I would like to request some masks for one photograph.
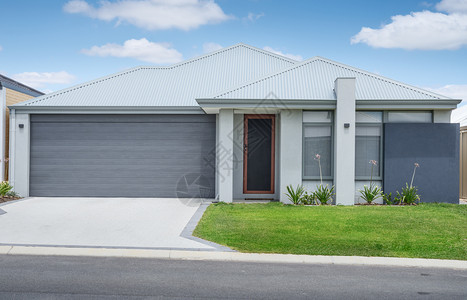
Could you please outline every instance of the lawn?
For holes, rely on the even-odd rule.
[[[209,206],[194,232],[195,236],[224,245],[241,252],[277,253],[320,255],[408,257],[452,259],[467,260],[467,205],[435,204],[423,204],[416,206],[295,206],[278,203],[260,204],[228,204],[220,203]]]

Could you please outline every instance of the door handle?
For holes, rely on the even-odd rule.
[[[244,152],[247,152],[248,146],[247,144],[244,144]]]

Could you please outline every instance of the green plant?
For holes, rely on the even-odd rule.
[[[406,184],[406,188],[402,188],[402,192],[397,191],[396,193],[397,193],[395,197],[395,202],[398,202],[399,205],[406,204],[413,205],[411,204],[416,204],[420,202],[420,197],[418,194],[418,190],[414,185],[413,187],[414,176],[415,178],[416,169],[420,167],[419,163],[414,162],[414,168],[411,180],[410,187],[407,182]]]
[[[10,185],[8,181],[4,181],[0,183],[0,196],[4,197],[9,192],[13,189],[13,186]]]
[[[392,194],[391,192],[386,194],[384,192],[382,195],[383,200],[386,205],[393,205],[395,202],[396,201],[392,199]]]
[[[289,185],[285,188],[287,188],[287,192],[286,195],[293,204],[297,205],[301,203],[301,200],[303,195],[305,191],[303,186],[301,185],[297,185],[297,187],[295,190],[292,185]]]
[[[370,204],[375,200],[381,197],[382,193],[381,188],[375,185],[374,187],[372,180],[373,170],[373,168],[379,163],[375,160],[370,160],[369,162],[371,165],[370,181],[370,185],[369,187],[365,185],[364,186],[363,190],[359,190],[360,194],[361,193],[362,197],[366,202]]]
[[[302,197],[301,202],[302,204],[309,205],[316,205],[316,201],[315,194],[313,193],[308,194],[308,192],[305,192]]]
[[[334,191],[335,187],[333,185],[330,189],[327,184],[325,187],[324,185],[320,184],[317,189],[314,193],[314,197],[315,197],[317,203],[325,205],[329,203],[330,205],[332,202],[333,196],[335,195]]]
[[[20,197],[20,196],[19,194],[12,190],[11,190],[5,194],[7,195],[5,196],[14,197]]]
[[[380,187],[375,185],[376,186],[374,186],[370,184],[370,187],[364,185],[363,190],[359,190],[362,196],[361,196],[366,202],[370,204],[375,200],[381,197],[382,197],[382,192]]]
[[[409,186],[406,182],[406,187],[404,188],[402,188],[402,192],[401,194],[402,198],[402,202],[409,205],[418,203],[419,201],[420,203],[420,197],[418,194],[418,190],[416,187],[412,186]]]

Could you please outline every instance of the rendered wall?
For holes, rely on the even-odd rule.
[[[9,159],[9,111],[8,106],[21,102],[34,98],[35,97],[27,94],[26,94],[7,88],[5,88],[6,92],[6,98],[5,121],[5,146],[4,157]],[[5,164],[5,180],[8,180],[8,172],[9,172],[8,168],[9,164]]]
[[[29,114],[12,114],[11,121],[10,134],[11,138],[10,153],[11,158],[10,163],[10,182],[14,189],[20,196],[25,197],[29,196],[29,162],[30,154],[29,156],[30,144],[30,123]],[[19,128],[20,124],[22,124],[24,128]]]
[[[459,203],[459,124],[428,123],[422,124],[408,123],[386,123],[384,127],[384,191],[393,193],[410,183],[415,163],[420,165],[416,172],[415,179],[413,185],[418,187],[422,202],[438,202]]]
[[[298,185],[302,184],[302,114],[302,110],[282,110],[280,116],[280,148],[280,159],[279,178],[280,182],[279,197],[281,202],[290,203],[285,194],[286,192],[286,186],[290,184],[295,187]]]

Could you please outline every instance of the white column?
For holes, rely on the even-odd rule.
[[[234,125],[234,116],[233,109],[222,109],[219,111],[218,122],[218,142],[216,146],[216,163],[217,167],[216,174],[216,183],[218,190],[219,201],[226,202],[233,202],[233,145],[234,147],[232,136]]]
[[[0,134],[0,181],[3,181],[5,178],[4,173],[5,175],[5,139],[6,131],[5,133],[6,121],[6,88],[1,86],[1,83],[0,85],[0,129],[1,127]]]
[[[334,180],[336,192],[336,204],[347,205],[354,205],[355,183],[355,109],[356,105],[355,92],[355,78],[337,78],[335,82],[335,92],[337,97],[335,119],[334,125],[335,129],[334,148]]]
[[[281,202],[286,203],[290,203],[285,194],[287,191],[286,187],[291,184],[295,188],[302,183],[302,110],[283,110],[280,114],[280,159],[279,174],[280,186],[279,197]]]
[[[27,197],[29,196],[29,168],[30,134],[30,121],[29,114],[18,114],[13,110],[11,110],[10,137],[10,155],[12,153],[10,166],[11,170],[10,175],[10,184],[13,185],[14,189],[20,196]],[[20,128],[21,124],[23,128]]]

